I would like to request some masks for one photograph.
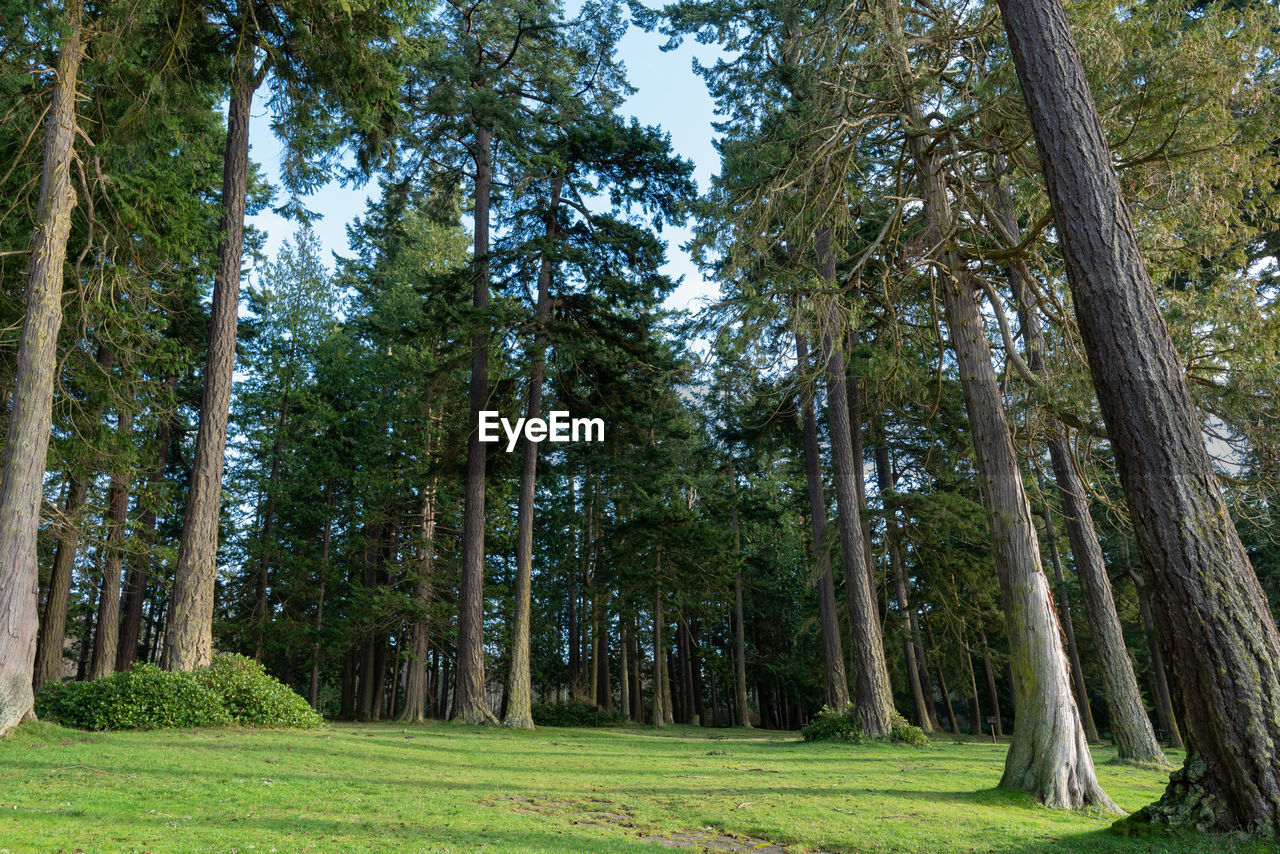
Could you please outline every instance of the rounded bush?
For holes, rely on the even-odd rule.
[[[209,666],[195,672],[196,679],[220,698],[222,705],[234,724],[259,727],[311,728],[322,725],[324,719],[302,697],[267,673],[261,664],[245,656],[234,654],[214,655]]]
[[[43,719],[54,720],[63,725],[88,730],[113,730],[209,727],[240,725],[264,727],[316,727],[324,721],[301,697],[266,673],[260,664],[240,655],[215,655],[209,667],[193,672],[168,672],[152,664],[137,664],[131,670],[117,672],[93,681],[48,683],[34,701],[36,714]]]
[[[804,741],[819,741],[838,740],[859,743],[863,737],[861,728],[855,719],[854,705],[850,704],[840,712],[825,705],[801,731]]]
[[[915,747],[923,747],[928,745],[930,741],[921,728],[911,724],[899,713],[895,711],[890,716],[891,728],[889,740],[894,743],[904,744]]]

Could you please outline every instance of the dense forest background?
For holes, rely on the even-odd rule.
[[[535,705],[576,701],[643,722],[800,728],[822,708],[855,705],[868,732],[884,731],[895,708],[927,732],[1011,734],[1029,691],[1053,695],[1024,662],[1061,657],[1086,739],[1110,738],[1137,759],[1181,743],[1185,700],[1171,671],[1074,309],[1066,262],[999,11],[993,3],[810,3],[686,0],[657,11],[594,0],[569,13],[556,3],[270,0],[201,4],[167,0],[31,6],[0,3],[0,388],[12,408],[34,376],[18,356],[50,210],[63,219],[66,258],[46,285],[51,435],[38,512],[38,630],[34,680],[92,679],[146,660],[183,670],[207,662],[210,649],[249,654],[328,716],[364,719],[446,717],[532,726]],[[1126,5],[1079,0],[1067,10],[1107,145],[1234,523],[1274,613],[1280,599],[1276,394],[1280,391],[1278,160],[1280,23],[1271,3],[1152,0]],[[718,105],[720,172],[701,189],[663,131],[620,115],[628,85],[614,49],[628,25],[721,46],[724,58],[699,70]],[[485,449],[470,429],[479,408],[515,417],[559,410],[606,420],[604,443]],[[663,227],[690,223],[694,255],[722,289],[718,303],[697,313],[669,308]],[[308,194],[335,175],[376,188],[343,247],[323,247],[309,225]],[[248,158],[249,106],[262,90],[284,152],[277,187]],[[270,258],[244,215],[272,206],[298,228]],[[1003,515],[1001,489],[1031,510],[1025,519]],[[1030,652],[1023,632],[1050,638]]]

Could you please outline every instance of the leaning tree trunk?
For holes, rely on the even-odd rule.
[[[516,567],[514,617],[507,688],[508,702],[503,725],[517,729],[532,729],[530,658],[531,575],[533,551],[533,531],[538,443],[526,441],[524,445],[517,513]],[[546,325],[550,317],[550,286],[554,262],[549,249],[555,244],[563,176],[557,175],[553,183],[544,228],[547,245],[540,260],[537,295],[534,316],[535,332],[527,393],[527,419],[540,417],[545,369]]]
[[[1197,411],[1138,245],[1061,0],[999,0],[1040,155],[1072,293],[1077,320],[1154,599],[1156,620],[1184,700],[1188,760],[1175,774],[1162,800],[1140,812],[1141,819],[1220,829],[1245,828],[1280,835],[1280,639],[1266,599],[1231,520],[1206,450]]]
[[[1015,726],[1000,786],[1027,792],[1048,806],[1076,809],[1090,806],[1119,811],[1099,785],[1070,685],[1070,678],[1048,582],[1041,565],[1038,540],[1003,405],[982,318],[964,263],[955,253],[945,248],[935,263],[939,290],[954,351],[972,433],[981,490],[1003,598],[1015,691]],[[899,0],[885,0],[890,56],[907,126],[908,144],[922,194],[927,228],[924,245],[939,246],[950,233],[954,224],[941,149],[928,143],[928,126],[915,99],[913,74],[899,17]]]
[[[862,465],[862,454],[854,452],[853,432],[861,430],[861,425],[851,425],[842,331],[834,298],[830,298],[827,309],[826,328],[822,339],[828,401],[828,422],[847,595],[852,642],[853,682],[853,700],[856,715],[864,733],[875,738],[889,735],[894,704],[884,651],[879,612],[872,586],[860,509],[862,501],[858,468]],[[835,287],[835,258],[830,246],[830,231],[824,228],[819,231],[817,246],[822,276],[828,287]]]
[[[1061,500],[1072,556],[1082,588],[1086,615],[1100,657],[1111,720],[1112,735],[1121,760],[1167,764],[1144,707],[1127,650],[1103,556],[1085,496],[1084,485],[1075,468],[1057,419],[1050,417],[1048,449]],[[1029,369],[1045,377],[1043,333],[1025,278],[1028,274],[1023,265],[1015,262],[1006,267],[1018,314]],[[995,205],[1003,240],[1012,247],[1022,241],[1005,185],[997,174]],[[1091,739],[1097,738],[1081,675],[1078,688],[1086,727]],[[1079,675],[1079,662],[1069,618],[1065,621],[1074,669]],[[1056,573],[1061,583],[1056,546],[1049,540]],[[1047,530],[1052,538],[1048,506],[1044,508]],[[997,161],[998,168],[1003,172],[1003,161]]]
[[[208,334],[208,349],[194,457],[169,613],[168,630],[161,663],[167,670],[186,671],[209,665],[212,651],[212,620],[217,569],[218,529],[222,478],[234,365],[249,158],[249,127],[251,102],[262,75],[254,70],[252,51],[245,48],[235,67],[228,117],[224,164],[219,243]]]
[[[58,334],[62,318],[62,294],[67,243],[76,196],[69,175],[75,131],[76,84],[82,53],[82,0],[67,0],[64,12],[66,31],[59,51],[54,86],[46,118],[43,171],[28,272],[26,306],[19,343],[0,483],[0,617],[6,629],[0,633],[0,737],[33,713],[33,675],[38,616],[37,536],[50,429]]]
[[[1087,738],[1094,743],[1101,740],[1092,714],[1070,608],[1052,514],[1046,503],[1041,505],[1041,516],[1045,525],[1045,540],[1054,574],[1054,582],[1058,592],[1056,598],[1060,613],[1060,624],[1063,630],[1077,704]]]
[[[121,468],[112,474],[108,494],[108,531],[105,546],[106,550],[98,609],[97,629],[95,633],[93,655],[89,678],[96,679],[114,672],[118,654],[120,619],[120,592],[124,550],[125,528],[127,520],[130,474],[128,468]],[[119,434],[128,438],[132,431],[133,413],[121,412],[117,419]]]
[[[1111,721],[1112,737],[1121,760],[1167,764],[1167,760],[1157,741],[1141,696],[1125,642],[1103,556],[1084,495],[1084,487],[1072,463],[1065,443],[1059,436],[1049,440],[1049,451],[1062,502],[1072,552],[1083,594],[1086,614],[1101,663]]]
[[[485,667],[483,643],[483,586],[485,541],[485,473],[487,445],[479,441],[479,414],[488,404],[489,388],[487,312],[489,304],[489,221],[491,178],[491,129],[477,125],[475,132],[475,165],[473,307],[477,313],[477,327],[472,336],[472,362],[470,382],[470,407],[465,489],[461,579],[458,598],[459,618],[457,645],[456,680],[453,719],[472,724],[494,723],[495,719],[488,706],[485,690]]]
[[[821,476],[816,424],[812,397],[806,394],[803,397],[803,423],[806,473],[813,540],[813,554],[818,570],[818,590],[820,625],[825,661],[825,701],[827,706],[841,712],[849,705],[850,701],[842,651],[831,564],[825,538],[826,511]],[[807,340],[801,333],[795,335],[799,373],[806,371],[809,364]],[[855,537],[853,550],[860,553]]]

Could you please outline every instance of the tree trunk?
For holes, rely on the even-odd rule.
[[[497,722],[488,706],[485,687],[485,665],[483,648],[485,524],[485,476],[487,445],[479,441],[479,413],[488,405],[489,389],[488,351],[489,337],[486,314],[489,304],[489,218],[492,162],[490,128],[478,125],[475,130],[475,178],[473,274],[473,304],[479,326],[473,333],[471,344],[473,353],[470,383],[470,409],[465,492],[461,578],[458,601],[459,613],[455,693],[453,719],[472,724],[487,724]]]
[[[855,457],[853,435],[862,425],[850,425],[846,369],[841,336],[835,326],[838,318],[833,299],[829,307],[823,343],[828,405],[828,424],[845,574],[852,646],[853,674],[853,700],[856,715],[864,733],[875,738],[889,735],[894,706],[884,651],[879,612],[872,586],[861,520],[858,468],[862,465],[861,456]],[[832,287],[835,282],[835,260],[829,244],[830,233],[824,228],[818,236],[818,252],[824,280]]]
[[[59,528],[49,587],[39,631],[33,679],[33,689],[37,694],[46,682],[58,682],[62,679],[66,625],[73,570],[81,534],[80,524],[88,489],[88,478],[74,473],[70,477],[70,485],[64,509],[65,516]]]
[[[824,537],[826,511],[821,476],[816,424],[812,397],[805,395],[803,399],[803,423],[806,473],[813,540],[813,554],[818,570],[818,589],[820,624],[825,660],[825,703],[832,709],[842,711],[849,705],[850,700],[841,644],[830,559]],[[807,341],[801,333],[795,335],[799,373],[807,370],[809,364]]]
[[[742,573],[740,565],[735,572],[734,601],[734,643],[735,675],[733,707],[734,711],[733,725],[740,727],[751,727],[747,695],[744,608]],[[742,554],[737,501],[737,483],[732,454],[730,454],[728,468],[732,500],[731,511],[731,524],[735,555],[740,563]]]
[[[259,537],[259,561],[256,596],[253,620],[255,643],[253,658],[260,663],[265,653],[265,642],[270,615],[269,591],[272,539],[278,495],[279,478],[283,452],[284,432],[287,426],[289,413],[289,400],[287,390],[283,398],[274,433],[274,439],[270,456],[271,461],[263,519]]]
[[[1048,449],[1061,500],[1073,560],[1081,585],[1087,619],[1101,660],[1114,740],[1121,760],[1168,764],[1157,742],[1144,707],[1124,641],[1103,556],[1086,500],[1084,486],[1071,460],[1071,456],[1057,419],[1049,418]],[[1037,313],[1023,279],[1027,274],[1022,264],[1012,263],[1006,269],[1016,305],[1029,369],[1045,377],[1043,337]],[[1005,185],[997,174],[995,206],[1005,241],[1014,246],[1022,240]],[[1064,618],[1081,707],[1081,711],[1090,739],[1098,738],[1086,695],[1070,617]],[[1044,510],[1051,554],[1061,590],[1061,569],[1047,505]],[[1059,594],[1064,614],[1068,614],[1065,595]],[[1003,171],[1002,160],[997,165]]]
[[[62,295],[67,244],[76,196],[69,176],[76,126],[75,107],[77,78],[82,54],[82,0],[67,0],[64,12],[66,32],[59,50],[55,81],[45,122],[44,162],[27,281],[26,306],[19,343],[0,482],[0,616],[6,628],[0,635],[0,737],[33,713],[33,676],[39,605],[38,598],[37,533],[50,432],[58,333],[62,318]],[[52,651],[60,659],[61,647]]]
[[[112,473],[108,494],[107,533],[104,562],[92,663],[89,678],[96,679],[114,672],[118,656],[119,643],[120,593],[130,480],[128,468]],[[116,420],[120,435],[127,437],[131,434],[133,417],[131,412],[120,412]]]
[[[620,689],[619,710],[631,718],[630,685],[629,646],[629,639],[624,619],[620,614],[619,619],[620,634],[619,643]]]
[[[1119,811],[1098,783],[1070,685],[1069,668],[1062,646],[1048,583],[1041,565],[1038,541],[1003,406],[984,327],[965,264],[955,253],[945,247],[933,262],[968,413],[985,510],[1003,596],[1012,671],[1016,685],[1014,731],[1000,786],[1028,792],[1047,806],[1078,809],[1090,806]],[[924,200],[927,246],[941,245],[954,226],[942,148],[929,145],[927,125],[915,100],[911,67],[899,16],[899,0],[885,0],[891,58],[908,128],[908,144]]]
[[[1092,713],[1077,644],[1057,543],[1053,518],[1046,503],[1041,508],[1041,515],[1045,525],[1046,543],[1054,573],[1060,622],[1066,641],[1068,655],[1078,708],[1087,738],[1094,743],[1101,740]]]
[[[137,657],[142,618],[150,567],[154,557],[157,515],[153,506],[148,502],[139,502],[145,505],[139,517],[138,534],[146,544],[146,556],[135,560],[131,565],[122,605],[123,616],[121,624],[116,670],[126,670],[132,667]],[[157,464],[148,477],[147,486],[154,491],[163,480],[169,454],[174,417],[171,412],[161,417],[157,426],[155,443],[158,450]],[[176,391],[179,379],[175,374],[166,380],[170,396]]]
[[[913,613],[908,599],[907,578],[899,550],[897,516],[892,496],[896,486],[883,430],[876,425],[874,429],[874,455],[877,486],[885,514],[886,538],[895,590],[895,596],[903,625],[903,641],[904,663],[918,724],[927,734],[934,731],[930,710],[914,659],[914,653],[917,636],[912,619]]]
[[[1124,640],[1104,559],[1088,508],[1083,485],[1071,461],[1069,451],[1062,438],[1054,437],[1049,440],[1049,450],[1061,499],[1074,561],[1081,584],[1086,614],[1101,663],[1111,721],[1112,737],[1121,760],[1169,764],[1157,741],[1145,708]]]
[[[324,610],[326,586],[329,569],[332,523],[333,486],[331,481],[327,481],[325,491],[325,516],[322,534],[320,561],[321,576],[317,596],[317,606],[313,625],[312,664],[308,700],[312,708],[319,709],[319,693],[321,658],[321,633],[324,622]]]
[[[1061,1],[1001,0],[1000,6],[1040,154],[1081,335],[1155,602],[1155,615],[1184,698],[1188,762],[1173,777],[1162,801],[1143,810],[1138,819],[1224,829],[1244,828],[1280,835],[1280,638],[1266,600],[1230,518],[1205,447],[1198,414],[1137,243]]]
[[[415,581],[414,596],[420,615],[410,627],[410,646],[405,677],[406,695],[405,702],[398,719],[409,722],[426,721],[427,667],[430,650],[430,629],[429,610],[433,597],[435,543],[437,478],[433,475],[422,493],[419,523],[419,542],[417,552],[417,577]],[[429,410],[428,418],[429,432],[424,456],[430,461],[433,451],[430,431],[435,429],[435,419]]]
[[[968,643],[962,639],[964,650],[964,658],[970,691],[968,703],[969,709],[970,735],[981,735],[983,731],[982,713],[972,656]]]
[[[168,631],[161,664],[168,670],[187,671],[210,664],[212,645],[212,621],[216,580],[221,487],[234,365],[248,172],[250,107],[262,74],[253,68],[253,51],[245,46],[235,66],[227,123],[219,242],[208,336],[208,351],[193,464],[169,614]]]
[[[667,713],[668,702],[665,696],[666,686],[663,671],[663,663],[665,659],[662,638],[662,596],[660,587],[654,587],[653,630],[653,726],[662,727],[672,722]],[[659,573],[655,569],[655,576]]]
[[[510,665],[507,686],[509,704],[502,724],[515,729],[532,729],[530,662],[531,573],[533,549],[533,528],[537,459],[539,443],[526,441],[524,445],[517,515],[515,601]],[[550,287],[554,263],[548,249],[543,251],[540,261],[537,294],[534,316],[535,333],[531,354],[532,358],[526,396],[528,419],[540,417],[545,369],[546,325],[550,317]],[[563,177],[559,173],[553,182],[544,228],[548,248],[554,243],[557,236],[558,213]]]
[[[1162,728],[1167,735],[1171,746],[1180,749],[1184,746],[1173,705],[1160,646],[1159,637],[1152,618],[1149,600],[1138,573],[1131,569],[1130,574],[1134,584],[1142,618],[1145,637],[1151,657],[1157,713]]]

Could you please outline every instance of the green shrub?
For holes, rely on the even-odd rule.
[[[930,741],[921,728],[910,724],[899,712],[893,711],[890,718],[891,728],[889,739],[892,743],[898,743],[916,747],[923,747],[928,745]]]
[[[131,669],[88,682],[65,682],[47,685],[36,698],[35,711],[39,717],[55,720],[65,726],[93,730],[180,728],[230,725],[232,721],[218,695],[200,682],[194,674],[164,671],[152,664],[139,664]]]
[[[245,656],[234,654],[214,655],[209,666],[195,672],[196,679],[220,698],[222,705],[234,724],[258,727],[310,728],[322,725],[323,719],[302,697],[267,673],[261,664]]]
[[[266,673],[258,663],[239,655],[216,655],[209,667],[193,672],[169,672],[150,664],[136,664],[132,669],[87,682],[48,683],[36,698],[35,711],[41,719],[55,720],[65,726],[89,730],[111,730],[210,727],[240,725],[271,727],[313,727],[322,724],[322,718],[299,696]]]
[[[801,730],[804,741],[819,741],[838,740],[859,743],[863,737],[861,728],[855,718],[854,705],[850,704],[841,712],[826,706]]]
[[[595,706],[575,701],[569,701],[564,703],[552,704],[536,703],[532,705],[531,712],[535,725],[559,727],[605,727],[622,725],[628,721],[628,717],[625,713],[604,711]]]
[[[850,704],[840,713],[826,706],[802,729],[802,736],[805,741],[818,741],[837,740],[859,743],[865,740],[854,705]],[[890,742],[918,747],[929,745],[929,740],[921,729],[907,722],[904,717],[895,711],[890,714],[890,731],[885,740]]]

